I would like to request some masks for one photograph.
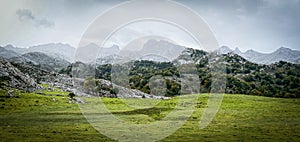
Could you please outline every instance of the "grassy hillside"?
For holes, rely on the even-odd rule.
[[[225,95],[221,108],[215,118],[207,128],[199,130],[198,126],[201,115],[206,105],[208,94],[200,95],[195,111],[184,126],[176,132],[161,141],[300,141],[300,99],[287,99],[240,95]],[[86,120],[82,114],[77,104],[69,102],[67,94],[58,90],[51,92],[43,91],[38,94],[32,93],[26,93],[19,91],[14,92],[15,96],[11,97],[6,97],[6,91],[0,90],[0,141],[75,141],[114,141],[98,133]],[[150,123],[161,118],[170,111],[176,102],[176,98],[169,100],[164,100],[155,107],[148,109],[133,110],[125,105],[118,98],[103,98],[104,101],[114,114],[131,121],[134,123]],[[95,101],[92,97],[85,100],[88,102]],[[121,111],[122,109],[122,113],[116,113]]]

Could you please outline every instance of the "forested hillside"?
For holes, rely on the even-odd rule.
[[[294,64],[282,61],[269,65],[263,65],[252,63],[238,55],[231,53],[221,55],[225,58],[223,62],[226,66],[226,70],[223,75],[227,77],[225,93],[234,94],[244,94],[273,97],[300,97],[300,64]],[[159,75],[163,77],[167,85],[167,90],[166,95],[171,96],[180,95],[180,74],[178,70],[178,62],[182,62],[188,55],[193,60],[197,68],[200,81],[199,88],[200,86],[200,92],[205,93],[210,92],[212,80],[211,82],[212,75],[209,64],[210,54],[204,51],[189,48],[181,54],[179,57],[172,62],[158,62],[142,60],[133,61],[125,66],[130,68],[128,73],[129,77],[129,84],[131,88],[140,90],[146,93],[150,93],[149,80],[150,82],[151,77]],[[116,65],[106,64],[104,65],[96,66],[96,78],[102,79],[111,80],[111,70],[117,67]],[[63,73],[71,74],[71,65],[60,72]],[[118,80],[114,80],[113,82],[118,82]]]

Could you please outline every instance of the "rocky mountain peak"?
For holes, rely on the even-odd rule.
[[[290,49],[285,47],[281,47],[274,52],[277,53],[275,52],[279,53],[287,53],[293,51]]]
[[[243,54],[239,49],[237,46],[234,51],[234,53],[239,54],[237,55]]]
[[[234,52],[227,46],[221,46],[220,48],[215,51],[222,54],[226,54],[232,52]]]

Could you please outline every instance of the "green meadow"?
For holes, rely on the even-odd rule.
[[[201,116],[207,104],[208,94],[201,94],[198,100],[194,111],[185,124],[174,133],[160,141],[257,141],[300,141],[300,99],[290,98],[292,99],[263,97],[259,96],[237,95],[225,95],[221,107],[212,122],[205,129],[199,129],[198,127]],[[115,141],[99,133],[85,118],[82,113],[78,104],[69,100],[68,93],[57,90],[28,93],[16,90],[14,92],[15,96],[7,97],[7,92],[0,89],[0,140],[3,141]],[[138,124],[155,122],[160,120],[173,110],[179,98],[175,97],[168,100],[162,100],[159,102],[149,99],[138,100],[132,99],[135,102],[156,104],[152,107],[135,109],[125,104],[121,99],[113,98],[102,98],[107,108],[115,115],[120,118],[129,122]],[[97,102],[99,98],[84,98],[85,103]]]

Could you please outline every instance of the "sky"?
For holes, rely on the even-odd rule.
[[[176,0],[176,2],[183,4],[199,14],[208,25],[213,32],[219,44],[227,46],[233,49],[237,47],[242,51],[252,49],[261,52],[268,53],[272,52],[281,47],[287,47],[293,49],[300,50],[300,0],[207,0]],[[77,47],[83,34],[92,22],[104,12],[114,6],[124,2],[120,0],[22,0],[0,0],[0,46],[11,44],[18,47],[27,47],[41,44],[52,43],[65,43]],[[174,35],[180,35],[167,28],[163,26],[162,27],[165,36]],[[173,36],[177,40],[179,44],[189,45],[189,41],[182,38]],[[117,36],[120,40],[115,43],[122,42],[121,39],[126,40],[126,34]],[[134,29],[135,26],[130,26],[126,29]],[[137,29],[135,32],[144,32]],[[160,25],[155,25],[159,29]],[[144,28],[148,26],[141,26]]]

